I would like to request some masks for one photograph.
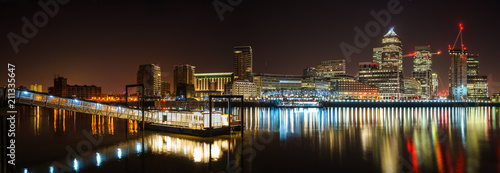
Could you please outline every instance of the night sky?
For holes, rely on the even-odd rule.
[[[52,85],[54,75],[58,74],[67,78],[69,84],[102,86],[103,93],[122,93],[125,85],[135,83],[139,64],[157,63],[161,65],[163,79],[172,82],[173,65],[187,63],[196,66],[196,72],[231,72],[233,68],[233,45],[251,45],[254,53],[254,72],[286,74],[301,74],[304,68],[317,65],[323,60],[344,58],[339,46],[342,41],[353,45],[353,39],[356,34],[353,28],[357,26],[364,30],[366,23],[376,20],[370,15],[370,11],[386,10],[389,1],[342,1],[320,0],[301,1],[293,0],[244,0],[231,12],[227,11],[223,14],[224,20],[220,20],[211,0],[207,1],[179,0],[174,1],[94,0],[72,0],[64,5],[59,5],[59,12],[53,17],[49,17],[47,24],[39,28],[37,34],[29,39],[29,43],[19,45],[19,52],[15,53],[7,36],[9,32],[22,36],[23,16],[32,22],[34,13],[42,10],[36,0],[0,0],[0,33],[4,36],[0,40],[1,63],[6,72],[7,61],[16,65],[16,84],[27,86],[31,84],[42,84],[44,92]],[[447,52],[448,45],[454,42],[459,30],[458,24],[463,23],[464,27],[463,36],[465,45],[469,51],[480,55],[480,75],[488,75],[489,83],[489,95],[500,91],[499,59],[500,55],[500,14],[496,1],[425,1],[421,0],[405,1],[400,1],[403,9],[401,13],[392,15],[389,25],[381,30],[359,54],[352,54],[350,62],[346,65],[348,74],[357,75],[359,62],[372,61],[372,48],[381,46],[381,37],[393,26],[402,40],[405,54],[412,53],[415,46],[430,45],[434,51],[443,51],[442,55],[434,56],[433,67],[440,77],[440,92],[448,89],[449,56]],[[405,76],[410,77],[412,69],[412,58],[405,58],[404,63]],[[225,4],[230,4],[225,0],[219,0]],[[6,84],[6,77],[0,84]]]

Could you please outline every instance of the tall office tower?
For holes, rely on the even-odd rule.
[[[431,86],[431,98],[434,97],[438,96],[439,83],[437,73],[432,73],[431,82],[432,83]]]
[[[248,79],[249,81],[253,81],[252,79],[253,59],[253,55],[251,46],[235,46],[234,49],[234,76],[235,80],[241,80]]]
[[[395,69],[402,72],[403,70],[403,61],[402,44],[400,39],[398,35],[394,32],[394,28],[391,28],[386,35],[385,34],[382,40],[382,51],[381,64],[382,69]],[[403,76],[399,77],[402,78]]]
[[[467,60],[468,52],[467,50],[457,49],[451,49],[449,51],[450,55],[450,59],[449,82],[449,99],[456,100],[467,99]]]
[[[488,89],[487,76],[483,76],[479,75],[479,56],[476,54],[469,54],[467,57],[467,98],[471,100],[482,99],[484,99],[488,97]]]
[[[475,54],[469,54],[467,58],[467,76],[478,76],[479,74],[479,55]]]
[[[187,88],[193,88],[193,95],[194,93],[194,89],[195,77],[194,72],[195,74],[195,66],[194,66],[188,64],[184,64],[180,65],[175,65],[174,68],[174,93],[177,93],[177,91],[179,84],[187,84],[182,86],[189,86]],[[193,85],[191,86],[188,85]]]
[[[137,84],[144,84],[145,96],[160,96],[161,86],[161,73],[160,66],[156,64],[143,64],[145,65],[140,65],[137,74]]]
[[[413,58],[413,78],[419,82],[420,82],[422,89],[422,99],[427,99],[431,98],[432,94],[431,90],[432,86],[432,57],[431,50],[430,46],[416,46],[415,49],[415,54]]]
[[[382,59],[381,61],[382,57],[383,47],[375,47],[377,48],[373,48],[373,62],[380,64],[382,64]]]

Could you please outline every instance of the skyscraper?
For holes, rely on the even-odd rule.
[[[161,86],[161,73],[160,66],[156,64],[143,64],[145,65],[140,65],[137,74],[137,84],[144,84],[145,97],[146,96],[160,96]]]
[[[380,99],[385,100],[399,100],[403,95],[404,91],[402,50],[402,46],[401,41],[398,35],[394,32],[394,28],[391,28],[384,36],[382,39],[382,47],[374,48],[373,51],[373,62],[361,62],[359,65],[359,80],[366,84],[375,86],[380,88]]]
[[[394,27],[389,30],[387,34],[385,34],[382,40],[382,50],[381,65],[382,69],[395,69],[401,71],[403,71],[402,43],[399,37],[394,31]]]
[[[375,47],[377,48],[373,48],[373,62],[375,63],[382,64],[382,57],[383,47]]]
[[[194,90],[195,76],[194,77],[195,70],[195,66],[194,66],[187,64],[184,64],[180,65],[175,65],[174,68],[174,93],[179,93],[177,92],[179,84],[184,84],[180,86],[187,86],[188,89],[193,88],[193,93],[181,92],[183,93],[187,93],[188,95],[192,95],[194,94]]]
[[[469,54],[467,58],[467,76],[475,76],[479,75],[479,55],[475,54]]]
[[[437,73],[432,73],[431,82],[432,83],[431,88],[431,96],[438,96],[438,90],[439,84],[438,77]]]
[[[251,46],[235,46],[234,49],[234,76],[235,80],[242,80],[247,79],[250,81],[254,81],[252,80],[253,60],[253,55]]]
[[[471,100],[482,99],[484,99],[488,97],[488,89],[487,76],[483,76],[479,75],[479,56],[476,54],[469,54],[467,57],[467,98]]]
[[[430,46],[416,46],[415,49],[415,54],[413,58],[413,74],[412,72],[413,77],[416,81],[420,82],[422,89],[422,99],[428,99],[432,97],[432,91],[431,93],[432,83],[432,57],[431,50]]]
[[[455,49],[450,49],[449,51],[450,55],[450,59],[449,82],[449,99],[455,100],[466,99],[467,99],[467,60],[468,52],[467,50]]]

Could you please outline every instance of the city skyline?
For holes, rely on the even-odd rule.
[[[344,1],[318,0],[215,0],[201,1],[167,0],[0,0],[0,21],[7,24],[0,28],[0,42],[1,62],[7,65],[6,80],[0,83],[0,156],[0,172],[79,172],[249,172],[500,172],[500,73],[497,60],[500,56],[500,14],[495,1],[369,0]]]
[[[340,10],[330,6],[331,9],[317,7],[322,4],[326,6],[327,2],[310,2],[315,10],[310,7],[298,8],[299,4],[294,1],[288,2],[279,7],[273,2],[266,7],[258,7],[263,2],[249,2],[245,1],[232,12],[225,12],[225,20],[221,22],[210,3],[195,3],[192,7],[182,3],[157,3],[165,5],[164,8],[185,7],[175,12],[182,14],[197,9],[202,11],[187,17],[167,16],[173,12],[157,7],[145,6],[133,7],[132,3],[120,2],[128,9],[135,9],[135,13],[146,20],[141,27],[128,24],[125,19],[120,19],[114,24],[107,21],[113,17],[105,14],[102,20],[98,20],[99,25],[89,25],[88,31],[79,30],[98,14],[78,17],[72,10],[91,9],[100,12],[105,7],[84,6],[78,9],[74,5],[60,6],[60,10],[56,17],[50,18],[46,27],[40,28],[37,35],[27,44],[20,44],[18,54],[14,53],[8,39],[2,42],[2,51],[7,53],[6,61],[16,64],[19,70],[18,85],[28,86],[34,84],[42,84],[44,92],[50,86],[54,75],[59,74],[71,80],[71,84],[84,84],[101,86],[104,93],[122,93],[126,84],[135,83],[138,64],[158,63],[162,68],[162,79],[172,83],[173,65],[190,64],[197,67],[197,72],[220,72],[233,71],[233,47],[239,45],[248,45],[253,47],[253,73],[290,74],[301,74],[304,68],[317,65],[322,61],[344,58],[338,45],[344,41],[352,44],[352,39],[356,34],[352,27],[363,27],[366,23],[371,21],[370,11],[379,11],[384,9],[385,2],[370,2],[373,6],[356,8],[350,12]],[[491,10],[473,11],[477,8],[469,9],[470,13],[454,16],[441,15],[435,18],[425,18],[437,12],[443,6],[443,2],[436,2],[434,7],[431,2],[402,2],[403,10],[399,15],[393,15],[390,24],[386,27],[382,27],[380,34],[372,38],[367,47],[360,49],[361,53],[352,55],[346,64],[346,73],[356,76],[358,63],[371,61],[373,53],[372,49],[381,45],[380,40],[389,28],[394,26],[403,43],[403,54],[412,53],[415,46],[430,45],[433,50],[446,52],[447,46],[453,42],[458,31],[457,24],[464,23],[464,42],[472,54],[480,54],[480,66],[482,74],[488,76],[490,90],[489,94],[498,92],[500,77],[495,75],[495,66],[494,61],[500,54],[496,48],[499,43],[487,41],[497,35],[498,25],[487,24],[488,18],[495,19],[495,15],[487,15]],[[23,25],[21,16],[30,16],[41,8],[33,4],[33,10],[18,10],[13,17],[1,16],[13,25],[0,30],[6,34],[11,32],[20,34],[20,29]],[[439,92],[447,89],[448,68],[436,68],[445,65],[449,68],[449,56],[445,53],[433,58],[433,67],[440,77]],[[137,33],[142,29],[151,27],[150,20],[167,19],[187,23],[174,29],[160,30],[167,28],[168,24],[161,24],[158,29],[153,29],[150,34],[142,34],[126,37],[122,35]],[[264,20],[262,16],[271,12],[270,8],[278,8],[283,10],[283,16],[279,15]],[[404,75],[409,77],[412,70],[412,61],[408,58],[404,63]],[[277,25],[269,23],[278,19],[286,27],[279,31],[274,27],[264,28],[263,25]],[[431,6],[430,14],[415,17],[417,11],[424,6]],[[304,13],[313,10],[314,14],[292,13],[293,9],[302,9]],[[178,31],[203,24],[202,29],[190,29],[184,32]],[[82,19],[79,24],[69,21],[73,16]],[[247,29],[237,30],[248,26],[255,26],[255,32]],[[9,7],[17,7],[16,3],[3,2]],[[470,4],[488,9],[487,4]],[[416,25],[423,20],[433,25]],[[338,14],[347,14],[346,19],[339,19]],[[338,20],[335,26],[325,22]],[[183,33],[178,36],[172,36],[175,32]],[[82,40],[76,43],[69,41],[75,39]],[[485,16],[480,20],[472,20],[480,16]],[[128,22],[133,23],[138,21],[133,18]],[[161,14],[150,14],[149,10]],[[251,13],[255,10],[262,14]],[[81,5],[87,3],[75,1]],[[127,25],[136,27],[127,29]],[[123,31],[113,34],[118,29]],[[118,10],[118,14],[126,14]],[[201,39],[194,39],[204,35]],[[202,34],[198,31],[207,31]],[[250,21],[255,24],[243,22]],[[134,44],[127,42],[139,42]],[[141,47],[137,44],[146,45]]]

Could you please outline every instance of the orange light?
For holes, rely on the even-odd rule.
[[[441,54],[441,51],[438,51],[438,55]]]

